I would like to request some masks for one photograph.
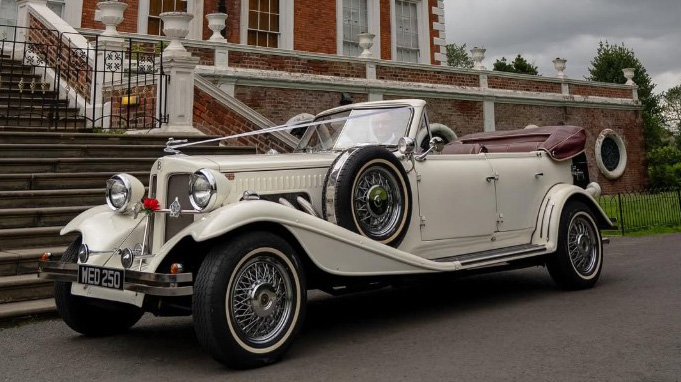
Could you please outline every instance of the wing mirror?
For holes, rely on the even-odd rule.
[[[430,139],[429,144],[429,149],[425,152],[419,156],[415,156],[416,161],[425,161],[427,156],[432,152],[441,153],[444,148],[445,143],[443,139],[439,137],[434,137]]]

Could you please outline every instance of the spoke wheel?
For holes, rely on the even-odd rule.
[[[411,217],[412,195],[408,177],[403,165],[392,152],[381,146],[366,146],[347,151],[341,154],[331,166],[325,180],[322,205],[325,219],[347,229],[387,245],[398,247],[406,235]]]
[[[546,262],[549,273],[559,287],[569,290],[582,289],[593,287],[599,278],[602,267],[603,259],[601,236],[590,209],[584,203],[572,201],[565,205],[561,214],[558,239],[558,247],[555,253],[548,255]]]
[[[195,330],[200,343],[215,359],[233,368],[250,368],[270,364],[281,358],[293,342],[301,326],[305,312],[306,294],[304,272],[297,254],[287,240],[271,232],[255,231],[235,236],[213,248],[205,258],[196,276],[192,308]]]
[[[283,264],[274,257],[270,256],[265,249],[258,249],[258,256],[250,260],[239,270],[230,287],[231,292],[226,305],[229,309],[228,316],[232,316],[234,324],[239,334],[244,340],[254,344],[265,344],[282,333],[292,312],[292,282]]]

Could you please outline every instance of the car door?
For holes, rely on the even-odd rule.
[[[496,203],[493,171],[484,154],[430,154],[425,161],[415,163],[415,169],[418,175],[418,198],[422,240],[426,241],[470,237],[481,237],[488,241],[496,227]]]
[[[521,230],[534,228],[536,223],[537,215],[541,202],[552,183],[546,181],[547,175],[543,163],[542,157],[535,152],[529,153],[485,153],[495,174],[495,179],[497,214],[497,230],[500,232]]]

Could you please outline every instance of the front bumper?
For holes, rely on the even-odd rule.
[[[192,273],[167,274],[159,273],[150,273],[131,270],[124,270],[124,278],[123,289],[155,296],[185,296],[193,294],[193,286],[186,284],[191,284],[193,280]],[[71,282],[78,282],[78,264],[74,263],[65,263],[57,261],[39,261],[39,278],[58,281]]]

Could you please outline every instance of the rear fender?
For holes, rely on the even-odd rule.
[[[557,247],[557,243],[559,230],[560,218],[565,205],[573,201],[579,201],[588,206],[593,214],[594,218],[600,229],[612,229],[614,227],[609,218],[594,198],[582,188],[568,184],[558,184],[551,188],[543,200],[537,220],[536,229],[533,235],[533,243],[546,245],[548,251],[555,251]]]

